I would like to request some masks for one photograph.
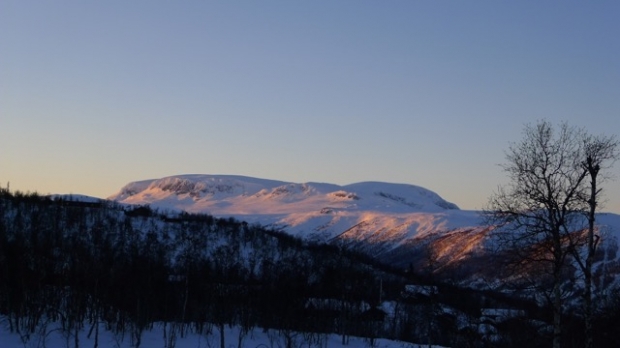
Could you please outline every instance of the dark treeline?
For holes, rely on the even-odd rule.
[[[0,314],[11,332],[19,333],[25,341],[33,334],[45,329],[48,322],[59,323],[69,346],[80,347],[78,332],[85,330],[97,339],[100,328],[130,337],[133,346],[139,346],[142,332],[159,324],[171,348],[175,340],[190,331],[208,334],[212,330],[223,330],[226,325],[239,325],[245,333],[254,328],[279,330],[286,338],[291,332],[306,332],[308,341],[319,342],[325,333],[339,333],[345,344],[349,335],[368,337],[369,341],[381,337],[424,343],[475,347],[494,342],[494,346],[520,346],[521,330],[536,334],[528,339],[528,346],[545,345],[550,340],[527,321],[498,324],[493,338],[479,329],[483,307],[510,304],[510,299],[426,281],[426,288],[434,289],[427,293],[405,293],[405,285],[422,282],[413,273],[393,270],[365,256],[331,245],[309,244],[282,232],[267,229],[231,219],[219,219],[208,215],[158,212],[146,206],[128,207],[107,201],[83,202],[60,198],[52,198],[0,189]],[[392,308],[389,316],[380,303],[390,303]],[[235,344],[242,346],[242,336]]]

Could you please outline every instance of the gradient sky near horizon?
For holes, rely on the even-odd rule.
[[[347,184],[362,181],[409,183],[427,188],[465,209],[482,209],[494,190],[508,179],[499,166],[510,143],[521,140],[523,125],[545,119],[557,123],[565,121],[595,134],[617,135],[620,131],[620,1],[362,1],[59,1],[33,2],[5,0],[0,3],[0,184],[25,191],[84,194],[99,197],[109,197],[128,182],[179,174],[232,174],[287,181]],[[606,211],[620,213],[620,165],[611,170],[617,180],[606,184]]]

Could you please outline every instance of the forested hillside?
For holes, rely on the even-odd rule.
[[[426,269],[394,270],[365,256],[353,253],[335,245],[313,244],[283,233],[231,219],[220,219],[207,215],[155,211],[146,206],[126,206],[107,201],[44,197],[1,189],[0,194],[0,322],[26,342],[50,323],[60,323],[63,334],[72,347],[80,347],[78,332],[85,330],[96,340],[101,329],[131,336],[132,346],[140,346],[143,331],[160,327],[167,347],[173,347],[176,339],[190,332],[207,334],[213,330],[223,332],[226,326],[240,326],[242,332],[257,328],[278,330],[285,338],[292,332],[307,332],[309,341],[319,342],[325,333],[338,333],[345,344],[350,335],[367,337],[370,343],[378,337],[461,346],[492,342],[499,346],[518,346],[522,329],[531,332],[530,343],[547,343],[545,308],[496,294],[476,292],[433,282]],[[521,317],[507,322],[489,322],[484,310],[489,307],[518,308]]]

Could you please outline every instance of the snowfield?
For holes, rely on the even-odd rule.
[[[339,347],[356,348],[372,347],[379,348],[421,348],[430,346],[377,338],[373,343],[368,338],[350,337],[347,345],[343,345],[341,336],[334,334],[311,334],[300,332],[280,332],[276,330],[270,330],[254,329],[248,332],[244,332],[238,327],[225,326],[224,331],[225,346],[233,348],[286,348],[287,341],[291,343],[291,347],[300,347],[335,348]],[[75,336],[61,332],[59,323],[42,324],[38,326],[38,332],[30,335],[24,335],[9,332],[5,318],[0,317],[0,348],[75,348]],[[214,326],[209,334],[199,334],[188,332],[172,341],[164,339],[164,323],[157,323],[150,329],[144,331],[140,338],[139,347],[148,348],[220,348],[220,334],[218,328]],[[125,348],[136,347],[136,341],[129,332],[122,335],[106,331],[102,324],[99,331],[98,346],[105,348]],[[95,336],[94,331],[89,333],[91,327],[87,327],[79,332],[77,341],[80,347],[95,347]],[[442,348],[437,345],[432,345],[433,348]]]

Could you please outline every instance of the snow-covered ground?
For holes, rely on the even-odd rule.
[[[350,337],[347,345],[343,345],[341,336],[334,334],[313,335],[297,332],[279,332],[275,330],[265,331],[259,328],[254,329],[249,332],[240,334],[240,327],[230,327],[226,326],[224,330],[225,334],[225,347],[230,348],[246,347],[251,348],[286,348],[289,341],[291,347],[300,347],[334,348],[338,347],[357,348],[367,347],[388,348],[414,348],[429,347],[428,344],[421,345],[398,341],[382,339],[377,339],[373,342],[366,338]],[[75,337],[64,333],[58,330],[58,324],[52,323],[44,327],[39,325],[39,332],[27,336],[9,332],[6,318],[0,317],[0,348],[75,348]],[[210,334],[199,334],[188,332],[183,337],[177,336],[173,345],[164,338],[164,323],[160,323],[143,332],[140,341],[140,348],[220,348],[220,337],[218,329],[214,326]],[[122,335],[106,331],[102,326],[99,333],[98,346],[104,348],[127,348],[136,347],[136,340],[132,338],[130,332]],[[89,337],[88,327],[79,332],[78,341],[79,347],[95,347],[94,330]],[[440,348],[440,346],[433,345],[434,348]]]

